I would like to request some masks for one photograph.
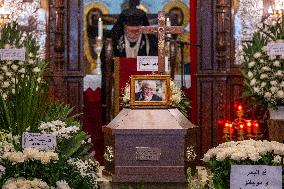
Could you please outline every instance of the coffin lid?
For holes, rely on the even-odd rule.
[[[111,134],[171,134],[176,134],[185,135],[188,129],[197,127],[191,123],[177,108],[161,109],[138,109],[124,108],[107,126],[103,128],[103,132]]]

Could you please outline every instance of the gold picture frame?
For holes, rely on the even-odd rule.
[[[170,93],[170,75],[132,75],[131,77],[130,88],[130,106],[169,106],[171,105],[170,98],[171,94]]]

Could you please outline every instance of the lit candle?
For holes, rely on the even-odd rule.
[[[101,18],[99,18],[98,25],[98,37],[103,38],[103,22]]]
[[[166,26],[171,26],[171,23],[170,18],[167,18],[166,21]],[[170,39],[171,35],[172,34],[167,34],[167,38],[168,36]]]
[[[238,126],[240,130],[244,129],[245,124],[243,123],[245,122],[239,121],[238,124]]]

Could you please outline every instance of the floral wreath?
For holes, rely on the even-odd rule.
[[[270,20],[274,18],[269,18],[263,22],[261,27],[253,34],[252,41],[245,43],[243,49],[243,64],[242,73],[244,77],[244,84],[247,90],[244,95],[247,96],[251,96],[265,105],[269,107],[275,107],[280,105],[284,105],[284,54],[275,56],[270,55],[268,46],[272,43],[284,43],[284,23],[282,18],[275,20]]]
[[[170,95],[171,93],[170,99],[172,106],[177,107],[187,118],[188,112],[188,108],[190,108],[190,103],[183,91],[180,88],[175,82],[171,80],[170,83]],[[123,91],[122,98],[122,105],[129,105],[130,99],[130,84],[128,83],[126,83],[126,85]]]

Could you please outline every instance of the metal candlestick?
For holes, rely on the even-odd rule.
[[[100,56],[101,54],[103,45],[102,40],[99,36],[96,40],[96,44],[95,45],[94,50],[96,53],[97,57],[96,62],[96,66],[94,70],[93,69],[92,73],[98,75],[102,75],[101,66],[101,62],[102,64]]]

